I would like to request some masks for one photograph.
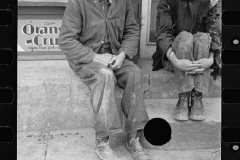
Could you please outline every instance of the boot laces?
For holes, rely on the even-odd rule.
[[[188,97],[182,97],[181,96],[180,101],[179,109],[183,108],[188,109],[184,107],[184,103],[188,102]]]
[[[202,108],[200,104],[200,102],[201,96],[197,97],[198,96],[194,96],[193,98],[194,104],[195,102],[195,107],[192,109],[196,109],[201,110]]]
[[[133,141],[135,145],[133,146],[135,146],[135,150],[134,155],[138,157],[140,157],[144,159],[148,159],[149,158],[144,151],[142,147],[142,146],[139,141],[139,137],[137,138],[132,138],[131,142],[132,141]]]

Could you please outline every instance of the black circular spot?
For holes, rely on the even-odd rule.
[[[163,145],[167,143],[171,140],[171,134],[172,132],[171,127],[167,121],[161,118],[154,118],[150,120],[149,120],[145,126],[144,129],[144,135],[146,139],[150,144],[154,145],[159,146]]]

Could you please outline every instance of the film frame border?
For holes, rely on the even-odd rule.
[[[236,61],[237,57],[235,57],[237,52],[240,52],[240,26],[238,21],[236,24],[236,19],[240,19],[237,16],[240,15],[240,0],[222,0],[222,37],[223,41],[222,48],[223,48],[222,53],[222,63],[223,61],[222,70],[222,132],[221,149],[222,147],[221,155],[222,153],[221,159],[225,159],[234,160],[240,159],[240,137],[236,135],[240,135],[240,92],[240,62]],[[236,17],[231,19],[232,13],[237,14]]]
[[[11,127],[14,133],[13,140],[9,143],[0,143],[0,150],[4,152],[0,152],[0,158],[13,159],[9,157],[11,156],[12,157],[16,156],[16,135],[17,131],[16,126],[16,114],[12,113],[10,117],[12,122],[11,121],[11,125],[7,126],[7,127]],[[237,108],[240,104],[236,103],[237,104],[224,103],[222,100],[222,110],[223,112],[222,117],[223,115],[222,122],[222,128],[227,127],[229,127],[229,123],[231,122],[226,119],[227,117],[231,117],[232,110],[233,110],[238,113],[240,112],[240,108]],[[227,157],[231,154],[233,158],[240,158],[239,149],[234,151],[233,150],[237,148],[236,146],[240,144],[239,142],[227,143],[226,143],[222,141],[222,149],[223,151],[222,158]],[[17,16],[17,0],[10,0],[8,1],[1,1],[0,3],[2,7],[0,7],[0,9],[4,10],[5,9],[10,9],[13,13],[16,18]],[[228,1],[230,0],[222,0],[223,5],[222,10],[224,13],[224,10],[237,10],[240,5],[240,1],[238,0],[231,0],[231,2]],[[17,73],[17,48],[13,47],[15,48],[10,48],[13,52],[13,61],[11,65],[15,69],[10,69],[10,67],[6,67],[4,68],[3,65],[0,65],[0,69],[3,68],[5,69],[6,72],[10,71],[12,75],[16,73]],[[225,89],[233,89],[235,87],[225,86],[225,84],[231,84],[234,86],[234,84],[238,85],[239,82],[232,82],[231,79],[224,79],[222,85],[222,93],[223,93]],[[226,70],[226,73],[234,68],[235,67],[231,64],[223,64],[223,70],[227,69]],[[16,104],[17,99],[15,97],[10,105],[10,107],[14,107],[16,109],[15,112],[17,112],[17,103]],[[15,84],[10,84],[13,86],[12,89],[14,92],[14,96],[17,97],[17,85]],[[17,20],[15,17],[12,26],[12,28],[17,29]],[[234,124],[235,128],[240,127],[239,123]],[[229,27],[230,28],[231,26],[224,26],[223,24],[223,32],[224,34],[224,29],[225,27]],[[0,112],[0,116],[7,112],[3,111],[5,112]],[[0,107],[2,108],[4,104],[0,103]],[[239,119],[233,119],[234,120],[239,122],[240,118],[240,116]],[[232,49],[227,49],[224,47],[223,50],[230,50]],[[236,69],[236,73],[240,72],[238,71],[240,70]],[[1,125],[0,127],[6,127],[6,126]],[[17,39],[17,35],[14,35],[16,39]],[[0,31],[2,29],[1,25],[0,27]],[[240,51],[240,47],[239,49],[234,49]],[[225,70],[223,73],[223,77],[225,75],[224,74]],[[8,78],[11,78],[10,74]],[[15,78],[16,80],[16,76],[12,76]],[[237,80],[239,77],[236,76]],[[238,25],[239,29],[240,31],[240,25],[239,27]],[[234,116],[235,118],[239,117]],[[236,89],[240,89],[237,87]],[[223,38],[224,40],[224,35]],[[17,82],[12,82],[15,83]],[[9,86],[4,86],[7,87]]]
[[[1,16],[0,29],[0,71],[1,75],[0,80],[0,155],[1,159],[10,159],[8,160],[16,159],[17,155],[17,47],[15,42],[17,42],[17,33],[16,35],[17,27],[17,0],[9,0],[7,1],[0,1],[0,18]]]

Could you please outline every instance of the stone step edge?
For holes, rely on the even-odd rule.
[[[59,110],[59,107],[50,108],[46,107],[45,108],[41,107],[36,108],[35,111],[37,113],[32,113],[32,109],[27,106],[21,105],[17,105],[21,108],[18,108],[18,131],[35,130],[54,130],[63,129],[86,128],[93,127],[92,118],[93,113],[89,102],[82,107],[71,107],[71,110],[67,112],[63,110],[64,112],[53,110],[55,109]],[[170,123],[182,124],[182,122],[175,121],[172,117],[172,113],[174,109],[178,99],[147,99],[145,101],[146,108],[150,119],[158,117],[166,120]],[[216,122],[221,122],[221,104],[220,98],[210,98],[206,99],[203,99],[204,105],[208,107],[208,110],[206,107],[206,118],[204,122],[211,124],[218,123]],[[186,124],[193,123],[197,123],[189,120]],[[120,105],[120,101],[117,101],[117,104]],[[70,117],[65,114],[71,114]],[[31,115],[37,115],[33,117]],[[66,105],[65,108],[66,111]]]

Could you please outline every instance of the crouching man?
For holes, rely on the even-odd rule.
[[[217,6],[218,0],[160,0],[157,9],[157,24],[158,26],[156,34],[157,43],[157,47],[156,51],[152,57],[153,59],[153,71],[163,68],[173,68],[176,78],[178,78],[180,82],[179,87],[179,99],[177,103],[172,117],[177,120],[184,121],[188,120],[188,119],[200,121],[205,119],[205,113],[202,101],[202,95],[204,94],[208,95],[210,76],[210,67],[214,65],[216,66],[215,68],[219,67],[220,61],[215,57],[219,57],[220,49],[221,49],[219,23],[217,20]],[[190,98],[190,104],[188,103]],[[189,106],[191,107],[189,111]]]

